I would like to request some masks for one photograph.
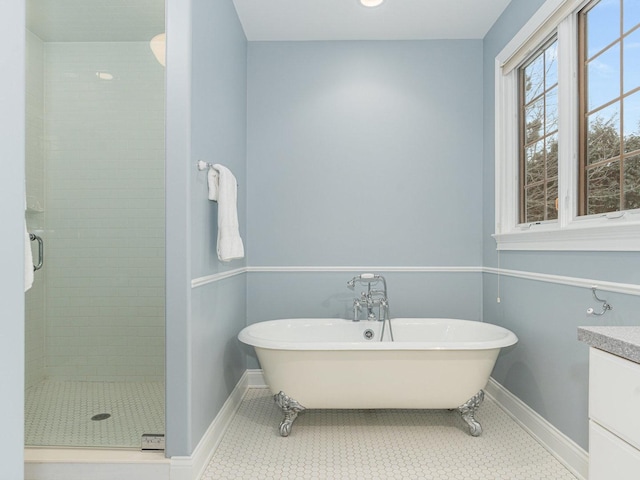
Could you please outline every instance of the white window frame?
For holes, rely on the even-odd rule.
[[[577,70],[578,64],[577,31],[577,12],[590,0],[547,0],[530,20],[495,58],[495,235],[498,250],[545,250],[640,251],[640,209],[594,215],[578,216],[578,100]],[[559,208],[557,220],[522,224],[519,220],[519,170],[518,68],[548,39],[557,32],[558,47],[558,186]]]

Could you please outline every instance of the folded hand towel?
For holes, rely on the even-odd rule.
[[[24,272],[25,292],[31,288],[33,284],[34,278],[34,266],[31,247],[31,243],[29,234],[27,230],[26,222],[25,220],[24,235],[25,240],[24,243]]]
[[[244,249],[242,240],[239,233],[239,226],[237,212],[237,184],[236,179],[232,172],[224,166],[216,163],[209,171],[208,177],[209,189],[209,199],[214,200],[218,202],[218,222],[217,253],[220,260],[225,262],[244,257]]]

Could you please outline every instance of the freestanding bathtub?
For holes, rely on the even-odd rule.
[[[287,437],[298,414],[306,409],[367,409],[390,408],[413,409],[458,409],[469,426],[471,435],[478,436],[483,430],[473,415],[484,398],[484,388],[492,371],[500,349],[515,344],[518,338],[511,331],[495,325],[474,321],[433,318],[396,318],[391,320],[394,341],[388,340],[389,324],[385,327],[385,338],[381,341],[383,321],[355,321],[332,318],[310,318],[265,321],[248,326],[239,333],[239,340],[254,347],[268,385],[285,416],[280,425],[280,434]]]

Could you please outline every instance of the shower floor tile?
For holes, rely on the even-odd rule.
[[[302,413],[294,423],[291,435],[285,438],[279,436],[278,427],[283,415],[275,405],[268,390],[253,388],[248,391],[201,480],[246,479],[412,479],[455,480],[461,479],[521,480],[576,480],[573,475],[494,403],[490,398],[486,398],[477,415],[484,431],[481,437],[471,437],[464,423],[457,413],[444,410],[313,410]]]
[[[164,382],[94,382],[46,380],[26,390],[25,395],[25,444],[29,446],[79,446],[140,448],[142,433],[164,433]],[[109,418],[97,421],[90,419],[98,414],[110,414]]]

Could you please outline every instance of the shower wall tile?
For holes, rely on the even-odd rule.
[[[26,41],[26,138],[25,149],[27,208],[26,218],[28,230],[33,233],[41,234],[44,227],[44,212],[45,174],[44,151],[44,42],[27,30]],[[25,295],[25,387],[29,388],[44,379],[45,303],[44,269],[36,273],[33,286]],[[32,252],[37,259],[37,248],[35,242],[32,242]]]
[[[100,43],[45,43],[45,112],[47,183],[47,299],[48,315],[46,350],[47,374],[60,379],[122,381],[161,381],[164,376],[164,69],[156,62],[146,42]]]
[[[45,180],[44,145],[44,43],[36,36],[27,30],[26,39],[27,45],[26,68],[26,183],[27,205],[32,213],[41,213],[44,208]]]

